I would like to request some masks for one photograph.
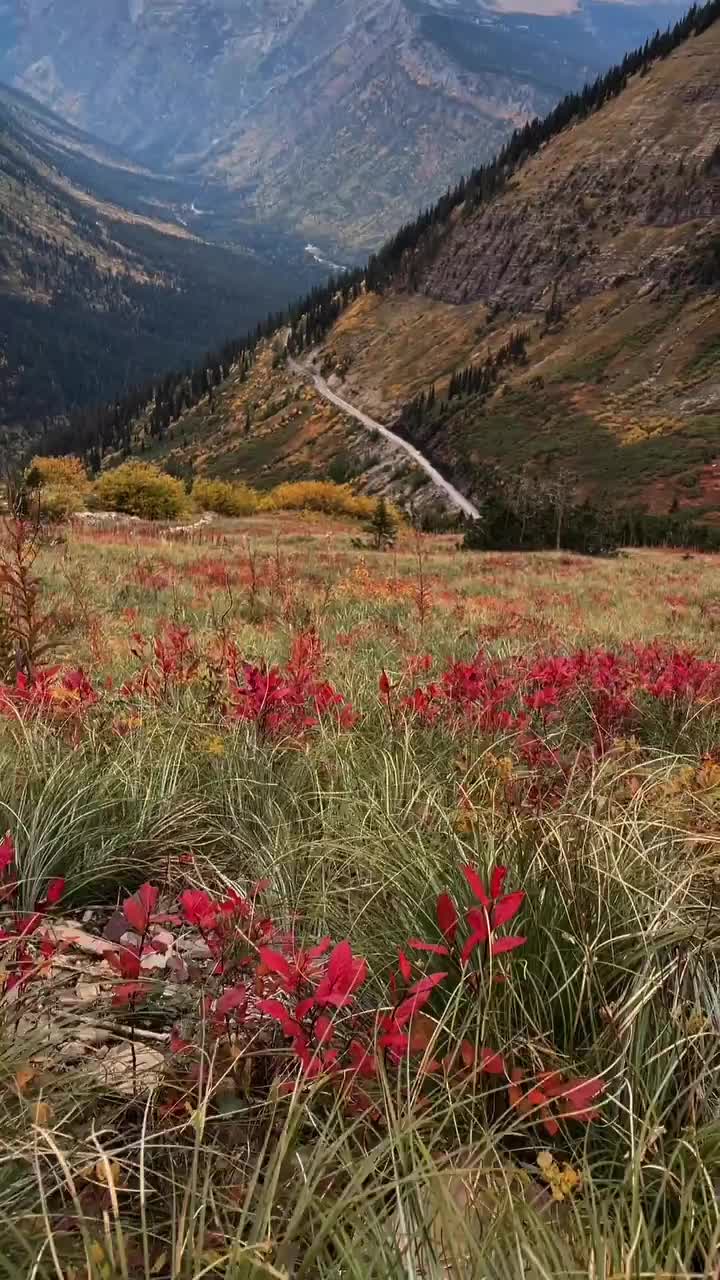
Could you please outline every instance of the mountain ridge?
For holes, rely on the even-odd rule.
[[[226,184],[251,217],[292,229],[334,256],[371,250],[418,206],[496,150],[513,127],[546,110],[568,89],[580,86],[678,11],[672,4],[635,8],[586,0],[580,14],[555,17],[502,14],[468,0],[294,0],[291,5],[270,0],[155,0],[129,8],[124,0],[46,0],[41,10],[30,0],[17,0],[13,41],[0,58],[0,75],[102,136],[123,146],[149,165]]]

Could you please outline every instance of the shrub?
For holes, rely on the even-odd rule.
[[[192,491],[193,500],[204,510],[228,517],[240,517],[254,514],[258,510],[259,495],[247,485],[230,483],[219,480],[201,479],[195,482]]]
[[[105,509],[137,516],[149,520],[171,519],[180,515],[186,507],[186,496],[182,482],[168,475],[152,464],[137,462],[128,462],[101,475],[94,487],[95,505]]]
[[[57,457],[44,457],[36,456],[32,461],[25,475],[25,483],[28,490],[38,492],[40,512],[47,518],[53,520],[65,519],[82,508],[90,489],[90,483],[85,469],[79,458],[73,456]]]
[[[327,514],[348,516],[355,519],[370,520],[375,513],[376,501],[371,498],[354,494],[349,485],[340,485],[327,481],[306,481],[277,485],[268,496],[268,504],[271,509],[302,510],[318,511]],[[392,508],[388,509],[395,520],[400,514]]]

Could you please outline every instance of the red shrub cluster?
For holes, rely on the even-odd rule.
[[[438,942],[410,938],[380,1000],[369,998],[367,961],[353,952],[351,942],[323,937],[305,945],[275,921],[264,903],[269,883],[259,882],[244,895],[234,891],[217,898],[198,888],[186,889],[162,911],[157,887],[145,883],[122,904],[119,926],[109,923],[104,958],[118,978],[111,997],[125,1022],[134,1020],[145,1003],[163,996],[160,1009],[174,989],[189,993],[178,1002],[188,1010],[183,1027],[174,1026],[168,1038],[167,1074],[160,1101],[163,1114],[181,1113],[207,1076],[210,1060],[264,1064],[266,1086],[281,1094],[293,1092],[311,1080],[328,1088],[349,1109],[379,1120],[383,1076],[413,1070],[415,1097],[428,1100],[436,1086],[477,1087],[482,1076],[492,1077],[492,1093],[506,1091],[508,1103],[555,1133],[562,1120],[590,1121],[595,1113],[591,1103],[603,1092],[602,1080],[571,1077],[557,1070],[538,1072],[473,1039],[459,1039],[442,1016],[463,987],[472,1003],[484,989],[483,977],[497,977],[495,961],[522,946],[526,938],[501,933],[524,906],[524,891],[505,892],[506,868],[495,867],[487,888],[475,868],[467,865],[463,872],[475,902],[464,911],[466,928],[461,929],[459,908],[446,892],[436,900]],[[63,895],[64,881],[54,881],[30,917],[12,916],[0,939],[4,947],[4,997],[38,977],[57,948],[46,913]],[[0,875],[6,880],[14,865],[14,847],[9,836],[0,847]],[[426,972],[408,957],[414,952],[443,958],[442,971]],[[0,900],[8,902],[18,886],[12,877],[0,886]]]
[[[131,652],[144,663],[140,672],[124,685],[121,691],[124,697],[140,694],[156,701],[166,698],[171,690],[188,685],[197,675],[201,661],[189,629],[169,623],[150,641],[137,632],[132,635]]]
[[[457,662],[450,667],[438,681],[417,689],[402,702],[403,709],[430,723],[440,720],[469,720],[483,731],[502,734],[510,731],[525,734],[535,723],[544,726],[554,722],[576,705],[588,709],[594,725],[597,744],[602,747],[609,736],[632,728],[642,698],[684,706],[714,700],[720,695],[720,664],[684,651],[669,651],[657,644],[629,648],[617,654],[606,650],[581,651],[572,655],[534,658],[491,659],[481,653],[470,663]]]
[[[81,670],[64,670],[59,667],[37,669],[31,678],[19,672],[14,686],[0,685],[0,714],[40,715],[50,721],[63,721],[80,715],[98,701],[98,695]]]

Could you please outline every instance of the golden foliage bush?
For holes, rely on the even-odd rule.
[[[93,492],[93,504],[96,508],[115,511],[137,516],[149,520],[173,519],[181,515],[186,508],[186,495],[182,481],[172,477],[153,464],[138,462],[127,462],[103,473],[96,481]]]
[[[268,509],[283,510],[310,510],[332,515],[340,515],[356,519],[369,520],[374,515],[377,504],[375,499],[353,493],[351,487],[346,484],[337,484],[327,481],[304,481],[300,482],[280,484],[270,491],[264,504]]]
[[[54,457],[35,456],[25,474],[25,481],[28,489],[38,494],[40,512],[50,520],[64,520],[83,507],[91,487],[87,473],[80,459],[74,456]]]
[[[254,514],[258,510],[259,498],[258,492],[243,484],[234,484],[220,480],[198,479],[193,485],[192,498],[201,509],[228,517],[240,517]]]

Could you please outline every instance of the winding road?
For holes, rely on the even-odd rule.
[[[460,511],[471,519],[480,519],[480,513],[477,507],[446,479],[440,473],[420,452],[417,448],[384,425],[375,420],[331,390],[327,383],[320,375],[305,367],[290,357],[287,364],[297,374],[305,378],[311,377],[315,387],[320,395],[357,421],[369,431],[376,431],[405,452],[431,479]]]

